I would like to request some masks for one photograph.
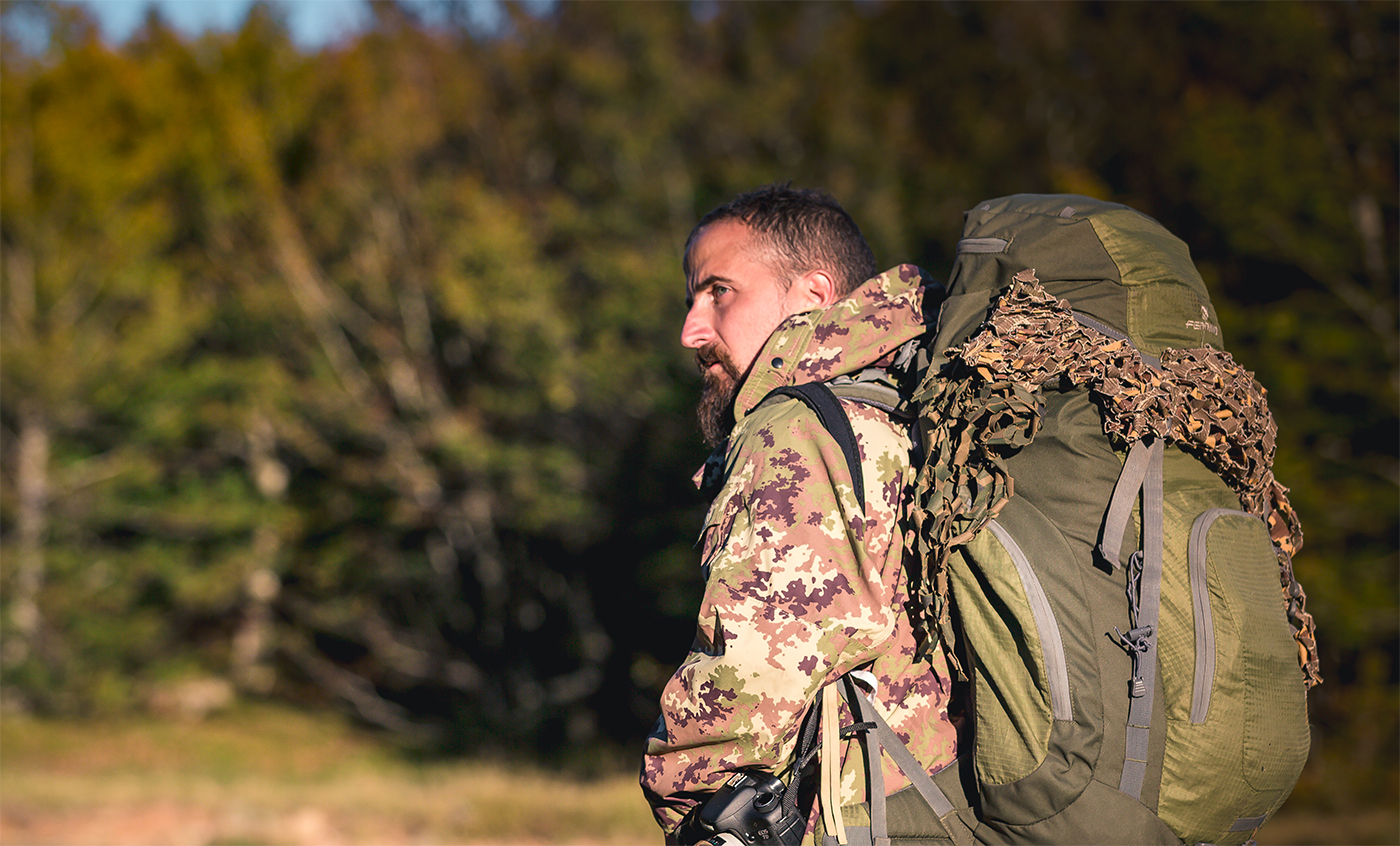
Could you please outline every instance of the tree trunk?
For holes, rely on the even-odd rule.
[[[282,547],[282,540],[276,528],[265,524],[255,528],[252,544],[253,562],[245,578],[243,615],[231,642],[231,673],[234,681],[241,690],[260,695],[270,693],[276,681],[275,671],[269,660],[275,645],[273,604],[281,590],[278,562]],[[285,495],[289,480],[287,468],[275,457],[276,435],[271,422],[258,416],[247,431],[247,462],[256,487],[265,500],[278,503]]]
[[[17,506],[15,555],[17,566],[14,589],[9,609],[14,635],[5,641],[3,656],[6,663],[12,665],[26,661],[36,648],[41,628],[39,596],[45,577],[45,544],[47,533],[49,490],[49,468],[51,436],[46,415],[31,402],[22,401],[19,413],[19,429],[16,441],[17,457]]]

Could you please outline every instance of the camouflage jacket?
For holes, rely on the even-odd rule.
[[[723,480],[704,523],[702,563],[706,579],[696,638],[686,659],[663,690],[659,724],[647,743],[641,783],[669,842],[686,814],[735,769],[755,766],[781,775],[793,755],[804,714],[822,687],[854,669],[869,670],[878,682],[873,699],[884,717],[931,772],[955,757],[955,731],[946,714],[951,682],[941,652],[930,661],[915,660],[915,639],[904,605],[907,598],[906,556],[912,554],[912,534],[906,518],[914,482],[912,427],[869,405],[843,400],[862,456],[866,507],[860,511],[841,449],[803,402],[784,398],[758,404],[776,386],[821,381],[888,363],[899,346],[924,332],[924,281],[915,267],[903,265],[878,276],[829,309],[789,317],[770,336],[736,398],[736,428],[707,466]],[[842,805],[865,801],[865,772],[857,740],[842,741]],[[883,767],[887,793],[908,782],[886,758]],[[853,722],[843,706],[842,725]]]

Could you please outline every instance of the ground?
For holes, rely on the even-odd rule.
[[[199,721],[151,718],[79,722],[44,720],[10,714],[0,720],[0,846],[380,846],[504,844],[658,844],[661,839],[637,786],[635,771],[614,767],[601,776],[584,778],[501,761],[420,761],[334,718],[268,707],[241,706]],[[1319,810],[1303,802],[1290,805],[1258,834],[1259,846],[1318,844],[1400,844],[1400,809],[1393,807],[1345,812]]]

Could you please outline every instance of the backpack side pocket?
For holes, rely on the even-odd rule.
[[[1199,515],[1192,524],[1186,551],[1188,597],[1179,597],[1178,606],[1191,609],[1190,617],[1180,622],[1175,656],[1168,663],[1179,668],[1177,683],[1190,690],[1175,713],[1168,713],[1168,740],[1159,814],[1187,840],[1202,840],[1225,845],[1244,842],[1287,799],[1307,758],[1309,742],[1304,681],[1297,665],[1296,648],[1286,618],[1278,578],[1277,560],[1262,520],[1236,509],[1214,508]]]
[[[1021,550],[1002,527],[993,521],[956,555],[966,565],[952,567],[953,591],[969,642],[978,645],[973,656],[977,739],[976,767],[980,781],[991,784],[1009,784],[1030,775],[1045,759],[1057,706],[1063,709],[1067,720],[1070,709],[1063,648],[1044,591]]]

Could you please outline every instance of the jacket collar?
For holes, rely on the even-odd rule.
[[[871,279],[843,299],[826,308],[788,317],[776,328],[758,354],[736,397],[734,412],[736,423],[749,413],[772,389],[787,385],[825,381],[872,366],[910,340],[922,334],[936,315],[925,315],[925,295],[929,286],[936,285],[915,266],[906,264],[891,269]]]

